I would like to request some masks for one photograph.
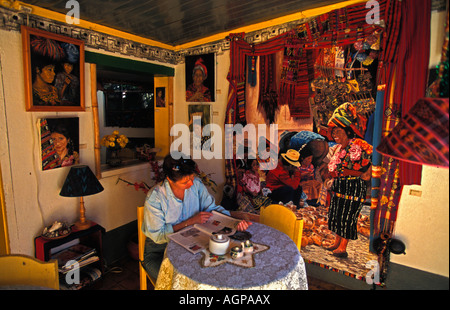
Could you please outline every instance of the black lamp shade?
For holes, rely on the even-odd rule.
[[[88,166],[84,165],[71,167],[60,193],[61,196],[70,197],[79,197],[91,195],[96,194],[105,190]]]

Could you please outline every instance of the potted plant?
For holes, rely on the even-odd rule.
[[[107,162],[109,166],[114,167],[120,166],[123,163],[118,153],[119,150],[125,148],[129,140],[125,135],[120,135],[116,129],[112,134],[103,136],[101,141],[101,145],[107,147]]]

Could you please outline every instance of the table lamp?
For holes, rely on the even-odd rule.
[[[380,143],[376,149],[380,153],[397,159],[415,164],[429,165],[438,167],[449,168],[449,98],[421,98],[415,104],[393,129]]]
[[[75,227],[79,230],[83,230],[88,228],[91,226],[91,222],[85,218],[85,212],[84,201],[83,197],[86,196],[96,194],[101,192],[105,190],[88,166],[84,165],[80,165],[71,167],[63,186],[60,192],[60,195],[66,197],[80,197],[80,216],[79,220],[75,223]]]

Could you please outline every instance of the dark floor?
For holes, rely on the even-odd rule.
[[[139,290],[139,278],[138,261],[129,258],[125,258],[106,268],[105,273],[102,279],[98,281],[88,289],[95,290]],[[313,278],[308,277],[308,285],[310,290],[347,290],[345,288]],[[152,291],[153,287],[148,280],[148,289]]]

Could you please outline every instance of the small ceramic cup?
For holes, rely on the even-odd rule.
[[[251,241],[250,240],[246,240],[244,243],[244,253],[252,253],[253,251],[253,245]]]
[[[231,255],[232,259],[237,259],[243,256],[243,251],[241,247],[237,246],[236,246],[231,249]]]

